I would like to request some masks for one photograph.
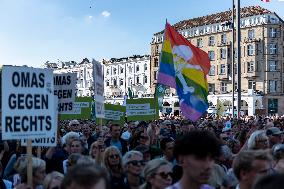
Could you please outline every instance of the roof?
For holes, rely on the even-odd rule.
[[[231,10],[227,10],[229,11],[221,12],[217,13],[200,17],[195,18],[181,21],[173,25],[173,27],[177,30],[185,29],[190,28],[206,25],[210,25],[211,24],[224,22],[232,20],[231,19],[232,12]],[[243,18],[258,15],[262,15],[268,13],[274,13],[262,7],[258,6],[248,6],[250,7],[245,7],[240,9],[241,18]],[[163,33],[163,31],[156,33],[157,34]]]

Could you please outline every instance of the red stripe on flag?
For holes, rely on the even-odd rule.
[[[260,1],[266,2],[270,2],[270,0],[262,0]]]

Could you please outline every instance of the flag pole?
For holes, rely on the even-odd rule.
[[[240,0],[235,0],[237,1],[236,6],[236,32],[237,52],[237,91],[238,95],[237,104],[237,115],[238,119],[240,118],[241,102],[241,55],[240,42],[241,38],[240,25]]]
[[[234,25],[235,18],[235,14],[234,16],[235,10],[235,2],[236,1],[232,0],[233,3],[232,8],[232,25],[231,23],[232,29],[232,50],[231,48],[232,56],[232,72],[231,70],[232,74],[232,116],[234,119],[234,108],[235,110],[234,106],[235,90],[235,69],[234,71],[235,65],[235,61],[234,50],[235,38],[234,34],[235,36],[235,23]]]

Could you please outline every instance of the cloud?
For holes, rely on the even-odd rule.
[[[90,19],[93,19],[93,17],[94,16],[90,15],[89,14],[88,19],[92,20]]]
[[[106,18],[110,16],[111,14],[111,13],[107,11],[104,11],[100,14],[102,14],[102,16],[106,17]]]

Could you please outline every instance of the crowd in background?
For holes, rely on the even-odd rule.
[[[176,116],[163,116],[159,120],[151,121],[128,121],[123,126],[109,121],[104,125],[100,125],[91,120],[67,120],[59,121],[58,128],[57,147],[34,148],[34,157],[32,158],[33,178],[33,186],[27,186],[27,166],[28,162],[25,147],[21,147],[19,141],[2,141],[0,145],[0,154],[1,188],[13,188],[22,189],[30,187],[36,189],[76,189],[91,188],[102,189],[106,188],[113,189],[183,189],[187,188],[194,189],[205,188],[228,189],[256,189],[279,188],[284,185],[284,152],[283,135],[284,117],[272,116],[256,116],[252,117],[246,116],[239,119],[228,117],[218,118],[205,117],[196,122],[192,122]]]

